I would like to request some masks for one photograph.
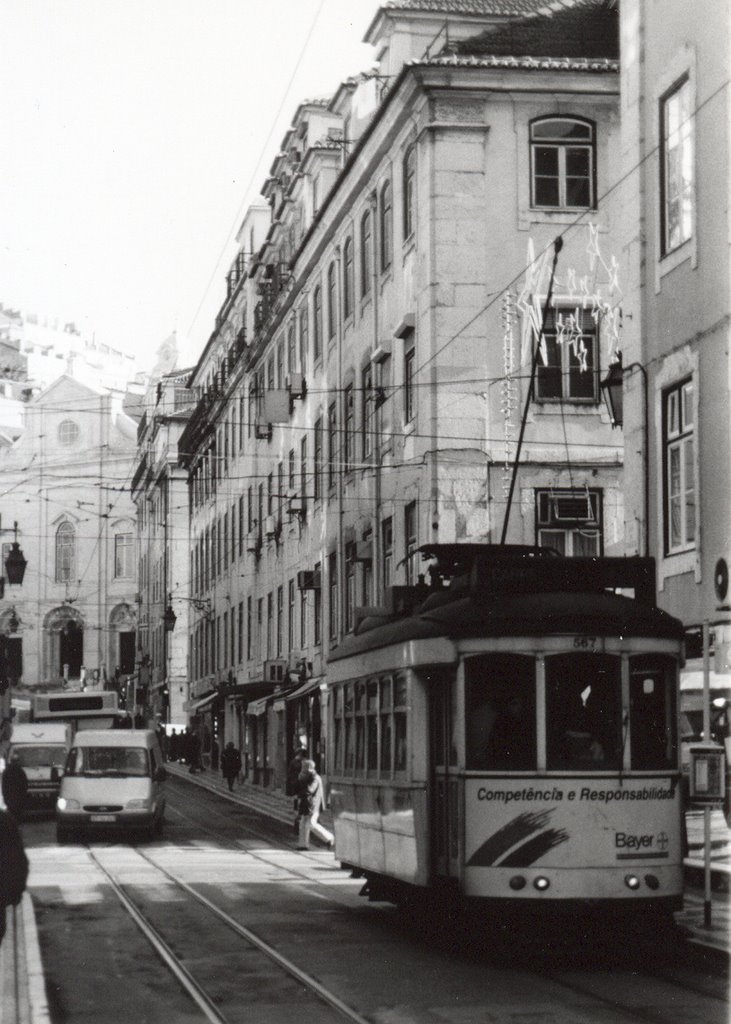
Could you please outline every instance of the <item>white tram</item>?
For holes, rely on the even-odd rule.
[[[532,547],[435,544],[420,551],[437,562],[430,570],[431,584],[397,589],[401,610],[370,615],[331,655],[328,666],[331,747],[329,760],[336,858],[365,876],[370,898],[399,901],[431,890],[450,891],[458,902],[503,901],[533,909],[538,905],[678,910],[682,892],[682,814],[677,720],[679,667],[683,653],[682,623],[655,607],[654,560],[642,558],[563,558]]]

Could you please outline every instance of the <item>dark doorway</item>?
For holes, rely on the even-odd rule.
[[[5,641],[6,656],[7,662],[7,673],[9,680],[16,681],[23,675],[23,662],[22,637],[8,637]]]
[[[119,655],[118,664],[122,674],[132,674],[134,671],[136,647],[136,634],[133,632],[119,632]]]
[[[81,673],[81,667],[83,663],[83,629],[71,619],[63,628],[60,633],[60,658],[59,673],[64,676],[64,666],[68,666],[68,678],[78,678]]]

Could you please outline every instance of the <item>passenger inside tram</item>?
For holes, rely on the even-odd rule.
[[[549,770],[583,769],[588,770],[610,770],[618,767],[620,756],[621,691],[620,686],[619,660],[600,655],[555,655],[546,659],[546,722],[547,766]]]

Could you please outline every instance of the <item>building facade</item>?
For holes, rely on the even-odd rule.
[[[418,582],[418,546],[435,542],[501,541],[552,546],[566,554],[618,553],[624,549],[621,445],[601,401],[599,383],[618,343],[610,255],[619,243],[617,206],[602,200],[620,174],[617,11],[587,2],[538,17],[520,17],[537,5],[481,2],[458,5],[408,2],[379,9],[365,36],[381,59],[378,71],[347,80],[330,100],[301,104],[262,189],[269,209],[254,208],[243,223],[218,322],[190,380],[198,403],[181,440],[191,497],[190,596],[210,604],[211,615],[192,623],[191,670],[194,699],[223,717],[222,731],[246,749],[251,779],[279,788],[292,746],[305,741],[325,772],[325,669],[328,652],[355,628],[362,608],[393,600],[394,588]],[[513,502],[507,502],[522,413],[528,407]]]
[[[729,93],[731,18],[727,5],[703,4],[704,16],[691,18],[683,2],[622,0],[622,116],[624,251],[632,288],[625,298],[624,377],[627,548],[637,550],[635,526],[648,511],[649,551],[657,560],[660,605],[683,621],[688,631],[687,686],[697,689],[701,673],[700,635],[705,621],[711,635],[715,685],[731,699],[731,642],[728,583],[731,560],[731,367],[729,360],[731,281],[728,240],[731,229],[728,194],[731,165],[731,104]],[[646,496],[640,486],[647,467]]]
[[[136,621],[135,511],[128,492],[136,446],[136,423],[122,410],[122,395],[93,388],[65,375],[25,404],[23,435],[0,455],[3,480],[2,521],[3,562],[18,526],[17,537],[28,563],[22,586],[6,586],[0,606],[0,631],[4,637],[10,685],[33,689],[60,686],[110,687],[117,677],[134,672]],[[9,703],[10,691],[2,698]]]
[[[184,728],[188,717],[184,708],[189,699],[189,632],[191,611],[188,546],[189,506],[186,475],[179,464],[179,439],[190,415],[192,394],[187,385],[190,369],[167,373],[152,379],[145,396],[144,409],[137,430],[137,463],[131,483],[131,495],[136,508],[137,548],[139,553],[137,607],[138,613],[137,658],[134,685],[135,703],[146,722],[162,721],[171,727]]]

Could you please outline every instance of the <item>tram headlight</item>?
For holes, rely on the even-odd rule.
[[[80,809],[81,805],[79,801],[71,798],[58,797],[57,799],[56,806],[59,811],[63,811],[76,810]]]
[[[511,877],[509,881],[509,885],[511,889],[517,891],[522,889],[526,886],[526,881],[525,877],[518,875]]]
[[[640,886],[640,881],[637,876],[631,875],[625,875],[624,881],[627,887],[632,890],[637,890]]]
[[[533,886],[539,891],[544,891],[548,889],[550,885],[550,880],[543,876],[539,876],[534,879]]]
[[[660,884],[659,879],[655,876],[651,874],[646,874],[644,878],[646,884],[651,890],[655,890],[659,889]]]

